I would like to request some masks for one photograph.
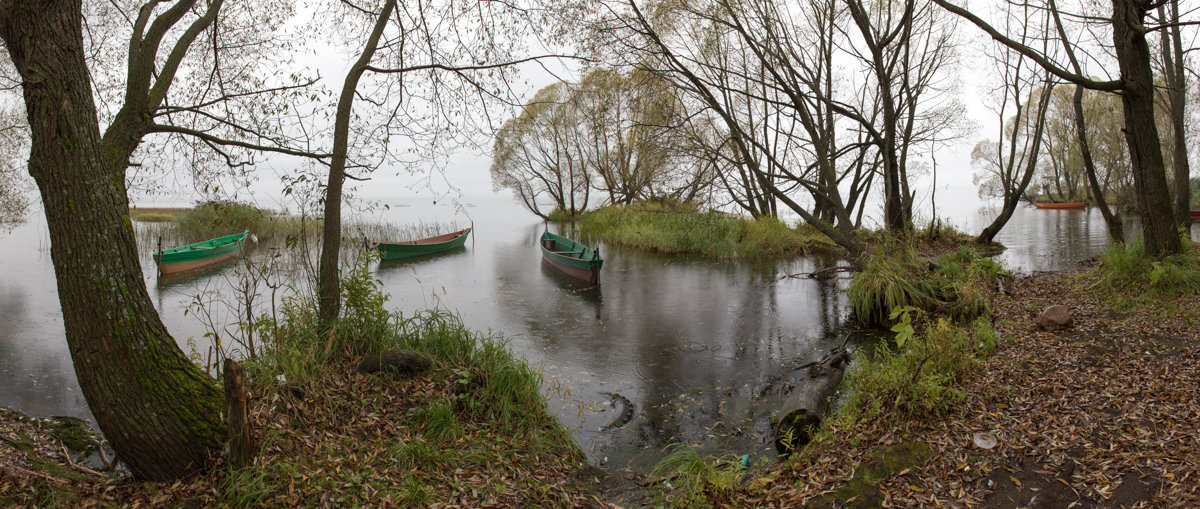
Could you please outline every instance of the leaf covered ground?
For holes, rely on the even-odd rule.
[[[884,417],[859,423],[859,428],[831,435],[796,461],[778,466],[750,481],[728,505],[762,507],[985,507],[1078,508],[1099,507],[1200,507],[1200,335],[1200,306],[1194,294],[1177,297],[1113,295],[1093,270],[1019,277],[1010,295],[994,298],[995,325],[1003,340],[977,371],[959,383],[966,398],[948,414],[919,423],[897,424]],[[853,483],[856,473],[892,445],[915,442],[931,445],[933,454],[922,464]],[[1033,322],[1042,309],[1055,303],[1069,306],[1075,320],[1072,328],[1053,332],[1040,330]],[[980,432],[993,433],[999,444],[989,450],[976,446],[973,437]]]
[[[67,465],[56,440],[42,421],[17,418],[7,412],[0,423],[0,507],[216,507],[591,507],[599,504],[589,492],[599,472],[586,464],[576,448],[566,446],[558,429],[534,429],[517,433],[498,422],[475,421],[460,416],[476,413],[455,406],[470,404],[462,396],[461,373],[434,373],[408,380],[383,375],[331,374],[307,390],[271,386],[252,393],[252,411],[261,451],[253,466],[235,470],[225,467],[173,483],[141,483],[124,476],[108,477]]]

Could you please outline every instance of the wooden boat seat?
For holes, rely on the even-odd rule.
[[[567,256],[581,256],[585,252],[582,250],[575,251],[550,251],[556,254],[559,254]]]

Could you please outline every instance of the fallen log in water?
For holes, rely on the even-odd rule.
[[[830,409],[832,399],[844,375],[846,366],[850,360],[849,351],[843,348],[839,348],[822,360],[809,366],[805,378],[785,399],[779,411],[772,420],[772,432],[777,451],[781,454],[789,454],[810,441],[813,433]]]

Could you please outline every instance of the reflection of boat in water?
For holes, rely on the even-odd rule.
[[[597,251],[568,238],[544,231],[540,239],[539,245],[543,254],[543,259],[560,271],[575,278],[593,283],[599,284],[599,272],[604,262]]]
[[[1061,203],[1047,202],[1033,202],[1034,206],[1040,209],[1081,209],[1086,208],[1087,202],[1065,202]]]
[[[468,228],[459,231],[418,240],[392,243],[382,242],[376,244],[376,248],[379,252],[383,260],[390,260],[415,257],[431,254],[456,248],[463,246],[472,228]]]
[[[159,251],[153,254],[153,258],[157,266],[160,277],[167,276],[181,276],[186,273],[194,273],[221,263],[233,258],[240,252],[249,234],[248,230],[241,233],[229,235],[187,245]]]
[[[549,280],[553,282],[557,287],[564,291],[580,297],[585,301],[596,303],[602,302],[601,286],[600,285],[573,277],[566,277],[559,268],[551,263],[547,260],[543,259],[541,265],[542,272],[547,275]]]
[[[427,254],[397,259],[380,259],[377,270],[381,272],[387,272],[402,267],[411,267],[416,263],[424,263],[429,262],[443,258],[456,256],[466,252],[465,245],[452,248]]]

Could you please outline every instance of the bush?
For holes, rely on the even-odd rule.
[[[1169,256],[1157,261],[1146,254],[1143,243],[1140,239],[1132,243],[1110,245],[1100,256],[1100,268],[1106,287],[1123,296],[1127,288],[1145,288],[1158,295],[1167,296],[1176,296],[1200,292],[1200,258],[1191,252]],[[1192,244],[1188,236],[1184,243],[1185,251],[1191,251]]]
[[[196,241],[217,237],[248,230],[261,238],[292,236],[317,232],[320,226],[319,221],[311,220],[306,224],[302,218],[277,215],[270,211],[258,208],[252,205],[229,201],[214,201],[201,204],[194,208],[175,217],[175,224],[184,237]]]
[[[907,419],[943,414],[964,398],[964,394],[953,386],[963,375],[973,370],[997,345],[998,337],[992,328],[989,319],[982,317],[975,321],[970,329],[957,326],[942,318],[932,326],[907,341],[903,349],[894,350],[885,343],[878,345],[873,360],[860,355],[854,364],[859,367],[849,374],[849,382],[855,389],[848,406],[865,418],[886,415]]]

